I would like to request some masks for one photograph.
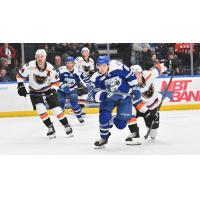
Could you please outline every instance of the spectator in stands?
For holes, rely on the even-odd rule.
[[[45,43],[47,44],[44,44],[42,48],[46,51],[47,55],[46,60],[51,63],[53,63],[53,61],[54,57],[53,59],[54,54],[53,50],[49,47],[49,44]]]
[[[2,68],[8,68],[9,67],[8,60],[7,58],[0,58],[0,68],[4,67]]]
[[[118,46],[118,52],[119,58],[120,58],[124,61],[122,62],[128,66],[131,66],[131,53],[132,49],[130,48],[132,48],[130,43],[119,43]]]
[[[194,74],[200,75],[200,53],[199,51],[197,56],[196,54],[196,59],[194,61]]]
[[[76,57],[80,55],[80,48],[81,44],[77,43],[63,43],[61,48],[62,54],[62,61],[64,61],[66,57],[71,56]]]
[[[152,57],[150,47],[149,45],[145,45],[147,46],[143,46],[143,49],[141,55],[141,67],[145,70],[149,70],[153,65]]]
[[[159,59],[157,59],[157,57],[156,53],[153,53],[151,59],[151,60],[153,64],[154,65],[160,63]]]
[[[170,53],[169,51],[169,55],[167,60],[165,60],[164,64],[168,69],[166,72],[167,75],[171,75],[173,70],[174,72],[175,70],[175,75],[179,75],[182,74],[181,64],[180,63],[177,57],[177,55],[173,54],[175,53],[171,51]]]
[[[1,58],[0,61],[0,68],[2,68],[6,70],[7,77],[8,75],[12,81],[16,80],[15,78],[16,76],[16,71],[17,73],[16,68],[16,66],[9,66],[8,64],[8,60],[5,58]],[[16,64],[18,62],[16,59]]]
[[[12,65],[13,67],[16,56],[16,50],[10,45],[8,44],[10,43],[4,43],[2,48],[1,46],[0,49],[0,58],[6,58],[8,62],[8,65],[10,66]]]
[[[0,68],[0,82],[8,82],[12,81],[10,77],[7,75],[7,71],[6,68]]]
[[[137,64],[141,65],[142,56],[142,52],[146,52],[149,48],[150,50],[150,45],[147,43],[133,43],[132,45],[131,60],[132,65],[136,65]]]
[[[62,66],[62,61],[60,56],[58,55],[57,54],[54,58],[54,68],[57,69]]]

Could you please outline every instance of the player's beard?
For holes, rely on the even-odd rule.
[[[44,69],[45,65],[45,62],[41,61],[43,60],[38,60],[37,62],[38,66],[42,69]]]

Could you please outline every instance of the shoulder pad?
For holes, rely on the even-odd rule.
[[[65,66],[62,66],[58,68],[58,71],[61,73],[63,73],[67,71]]]
[[[94,73],[90,78],[91,81],[94,82],[95,82],[97,77],[101,75],[98,71]]]
[[[83,60],[83,58],[81,57],[77,57],[75,60],[75,62],[78,62]]]
[[[53,70],[54,69],[53,65],[47,62],[46,61],[47,65],[47,69],[49,70]]]
[[[95,61],[91,58],[89,58],[89,61],[93,62]]]
[[[119,69],[117,70],[122,70],[123,68],[122,69],[123,65],[121,62],[115,60],[111,60],[113,61],[110,61],[109,66],[109,70],[110,72]]]

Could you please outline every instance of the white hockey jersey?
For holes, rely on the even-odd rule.
[[[167,70],[167,69],[164,65],[160,64],[157,64],[149,70],[144,70],[142,75],[145,80],[145,84],[144,87],[141,88],[142,98],[143,101],[147,107],[151,110],[152,110],[158,106],[160,104],[161,98],[158,94],[158,90],[155,84],[155,82],[156,78],[160,76],[163,72]]]
[[[77,57],[75,60],[75,68],[77,68],[80,73],[83,72],[87,74],[88,76],[89,74],[89,73],[94,71],[94,60],[91,58],[88,59],[88,61],[84,60],[83,57]]]
[[[52,88],[58,89],[60,84],[58,75],[51,64],[47,62],[45,63],[45,67],[42,71],[37,65],[36,60],[33,60],[26,64],[20,69],[19,70],[16,76],[17,82],[23,82],[27,77],[29,81],[29,90],[35,92],[44,92]]]

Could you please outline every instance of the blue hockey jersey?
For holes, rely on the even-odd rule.
[[[130,93],[132,87],[138,84],[138,82],[135,75],[133,73],[131,69],[122,63],[118,61],[114,60],[111,60],[109,64],[109,72],[104,75],[103,75],[98,72],[95,73],[91,78],[91,80],[94,84],[96,88],[98,88],[114,92]],[[97,98],[100,97],[100,92],[96,92],[95,97],[96,101],[100,101],[101,100]]]
[[[77,83],[81,82],[85,88],[86,87],[91,83],[91,82],[89,78],[88,78],[86,74],[79,72],[77,71],[79,70],[74,69],[73,71],[69,71],[66,66],[61,66],[57,71],[58,74],[60,79],[61,85],[61,89],[63,85],[67,86],[68,87],[70,91],[72,91],[77,88]]]

